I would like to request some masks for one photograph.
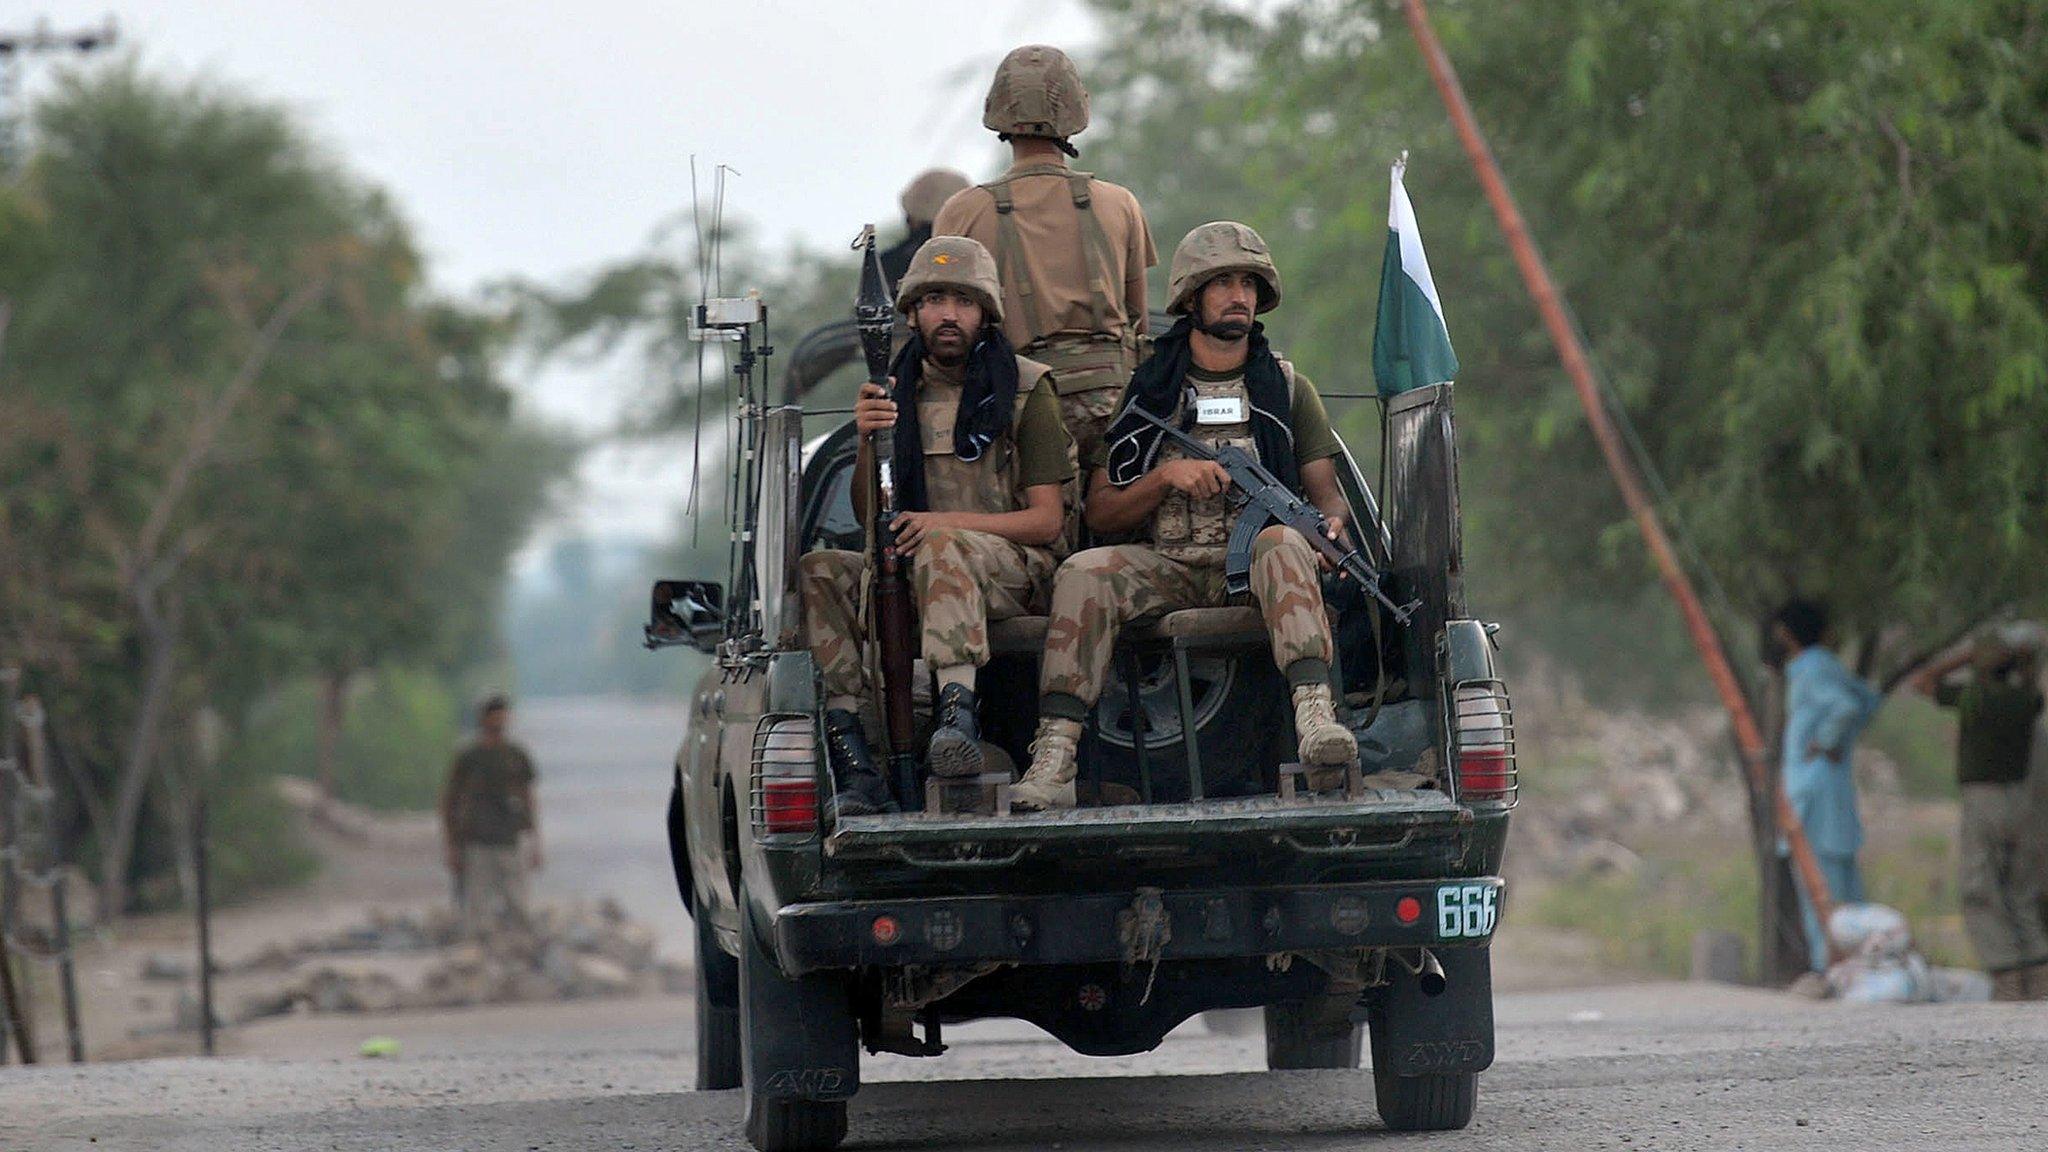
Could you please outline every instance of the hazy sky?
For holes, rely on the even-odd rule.
[[[125,45],[152,67],[216,76],[291,106],[357,171],[393,191],[417,229],[443,289],[464,292],[509,275],[562,279],[638,249],[656,225],[689,205],[691,154],[706,193],[710,169],[721,162],[738,171],[728,187],[727,214],[748,218],[767,242],[846,243],[861,222],[897,219],[896,192],[912,173],[941,162],[984,176],[998,167],[998,148],[979,123],[980,102],[995,61],[1018,43],[1049,42],[1085,52],[1093,24],[1078,0],[989,0],[968,4],[754,0],[588,0],[574,5],[495,0],[128,0],[50,0],[0,7],[8,27],[45,13],[60,30],[116,16]],[[588,469],[579,518],[600,533],[669,528],[647,494],[666,487],[648,453],[606,453]],[[529,390],[539,411],[592,428],[610,419],[625,383],[600,373],[554,371]]]

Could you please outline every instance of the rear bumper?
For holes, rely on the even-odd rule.
[[[773,928],[777,957],[790,977],[825,969],[1002,963],[1057,965],[1124,960],[1139,891],[1074,895],[949,897],[795,904],[781,909]],[[1234,958],[1284,952],[1412,946],[1477,946],[1489,943],[1498,920],[1503,882],[1497,877],[1159,892],[1169,932],[1161,960]],[[876,922],[887,916],[895,931],[876,932]]]

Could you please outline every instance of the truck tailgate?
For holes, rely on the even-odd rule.
[[[1367,790],[1360,797],[1283,800],[1275,795],[991,816],[922,813],[851,817],[840,820],[823,845],[827,857],[840,861],[885,861],[938,869],[998,867],[1028,859],[1089,858],[1165,858],[1198,850],[1227,852],[1264,846],[1281,847],[1303,854],[1360,857],[1400,854],[1424,842],[1454,835],[1471,827],[1472,813],[1437,790]]]

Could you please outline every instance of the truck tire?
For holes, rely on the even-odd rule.
[[[1458,1073],[1403,1076],[1393,1074],[1388,1056],[1387,1030],[1376,1015],[1369,1026],[1376,1107],[1384,1123],[1392,1131],[1442,1131],[1463,1129],[1469,1125],[1476,1107],[1477,1073]]]
[[[858,1027],[843,992],[819,976],[791,979],[783,975],[759,940],[750,903],[742,895],[739,1022],[746,1136],[758,1152],[828,1152],[843,1142],[848,1130],[846,1098],[858,1086]],[[770,1094],[786,1076],[806,1095]]]
[[[1313,1001],[1271,1004],[1264,1008],[1267,1063],[1268,1070],[1355,1069],[1359,1067],[1362,1044],[1362,1029],[1355,1025],[1334,1030],[1322,1003]],[[1349,1005],[1348,999],[1336,1018],[1345,1020]]]
[[[698,1090],[726,1090],[742,1085],[738,961],[722,951],[708,922],[708,913],[700,911],[694,920],[697,954],[695,988],[697,1070],[695,1085]]]

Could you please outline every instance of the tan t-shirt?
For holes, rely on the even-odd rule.
[[[1081,217],[1073,202],[1067,165],[1055,160],[1035,160],[1009,169],[1013,216],[1036,311],[1046,318],[1047,331],[1031,331],[1028,310],[1016,285],[1003,283],[1004,334],[1019,348],[1051,332],[1096,332]],[[1100,179],[1090,181],[1090,204],[1104,232],[1113,261],[1103,333],[1113,335],[1146,330],[1146,270],[1159,260],[1139,202],[1126,188]],[[955,194],[943,205],[933,226],[934,235],[961,235],[977,240],[1002,262],[998,236],[998,215],[994,194],[978,185]]]

